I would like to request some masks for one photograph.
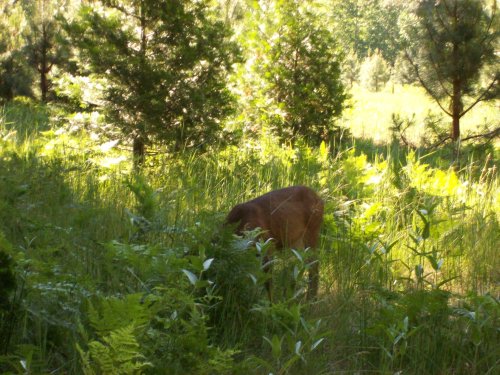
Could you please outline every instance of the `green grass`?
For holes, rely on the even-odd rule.
[[[64,373],[281,374],[394,373],[424,374],[492,374],[498,371],[500,189],[497,172],[491,161],[470,159],[461,171],[433,167],[436,154],[423,158],[398,148],[369,157],[354,148],[334,155],[325,148],[281,148],[270,136],[206,154],[188,152],[175,155],[160,153],[149,157],[142,176],[133,176],[128,151],[93,138],[88,126],[49,126],[45,107],[17,104],[5,107],[0,118],[0,250],[12,256],[17,286],[0,300],[0,368],[3,372]],[[320,252],[321,280],[319,300],[311,304],[293,294],[303,287],[308,268],[307,253],[284,252],[278,256],[273,274],[276,302],[270,305],[263,287],[266,276],[261,270],[256,248],[220,229],[225,214],[234,204],[279,187],[303,183],[316,189],[326,202]],[[357,102],[366,104],[354,111],[353,126],[372,124],[368,119],[376,117],[381,131],[387,131],[389,103],[420,95],[407,88],[407,97],[383,93],[356,93]],[[369,103],[382,95],[387,96],[378,107]],[[404,159],[390,159],[399,153]]]

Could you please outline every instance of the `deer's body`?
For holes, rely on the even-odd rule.
[[[317,248],[321,224],[323,219],[323,212],[324,204],[320,197],[310,188],[303,186],[294,186],[272,191],[247,202],[236,205],[229,213],[226,219],[227,224],[237,224],[236,231],[239,235],[245,230],[249,230],[259,227],[264,231],[261,237],[265,239],[272,238],[275,242],[276,249],[288,248],[303,249],[308,247],[313,249]],[[309,286],[308,297],[315,297],[318,287],[319,266],[317,262],[311,266],[309,273]],[[270,294],[270,285],[268,289]]]

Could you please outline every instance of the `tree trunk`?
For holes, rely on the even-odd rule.
[[[49,68],[48,69],[47,48],[46,49],[48,43],[47,38],[46,25],[43,23],[42,28],[41,59],[39,68],[38,68],[40,75],[40,83],[41,97],[44,104],[47,100],[48,86],[48,82],[47,75]]]
[[[134,169],[140,169],[140,167],[144,164],[145,160],[145,143],[143,137],[139,136],[136,136],[133,140],[133,155]]]
[[[453,90],[451,103],[452,125],[451,137],[453,144],[453,155],[455,167],[458,171],[459,167],[460,137],[460,119],[463,108],[462,104],[461,79],[460,75],[455,71],[453,81]],[[455,69],[459,67],[462,62],[459,50],[459,45],[456,40],[453,44],[453,66]],[[458,4],[456,0],[453,9],[453,28],[455,32],[458,28],[459,17],[458,12]]]
[[[452,118],[452,127],[451,136],[453,143],[453,157],[455,164],[456,169],[460,168],[459,158],[460,152],[460,119],[462,115],[463,108],[461,87],[461,83],[459,79],[455,79],[453,83],[453,94],[451,106]]]
[[[41,96],[42,102],[46,103],[47,101],[48,85],[47,74],[46,70],[44,66],[42,66],[40,70],[40,82]]]
[[[143,165],[145,161],[145,143],[143,135],[144,129],[144,124],[141,124],[139,129],[141,130],[136,134],[133,140],[133,161],[135,170],[139,170]],[[141,66],[145,66],[145,57],[147,45],[146,32],[146,24],[144,3],[141,1],[139,11],[140,15],[141,33],[141,47],[140,54],[141,58],[140,62]]]
[[[458,141],[460,137],[460,120],[462,113],[463,108],[461,95],[462,97],[460,81],[455,80],[453,84],[453,88],[452,107],[452,130],[451,137],[454,142]]]

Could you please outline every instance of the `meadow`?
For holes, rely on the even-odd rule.
[[[439,108],[431,98],[427,95],[422,87],[389,83],[379,92],[369,91],[355,84],[351,91],[352,95],[350,102],[350,108],[344,111],[341,121],[342,125],[348,127],[354,137],[364,139],[369,138],[376,144],[385,144],[391,141],[391,134],[390,130],[392,114],[396,113],[405,119],[414,119],[415,125],[408,130],[408,137],[418,146],[421,139],[425,134],[427,130],[425,126],[426,118],[433,117],[443,125],[449,123],[450,119]],[[486,127],[493,128],[500,120],[497,102],[481,102],[479,106],[465,115],[461,120],[461,128],[463,136],[477,133],[478,128]]]
[[[498,148],[471,146],[464,155],[460,170],[446,166],[445,152],[428,154],[423,150],[411,151],[389,139],[391,111],[406,113],[410,102],[419,127],[430,105],[416,88],[397,88],[396,92],[369,93],[357,88],[353,91],[353,106],[342,119],[353,135],[334,145],[283,147],[268,133],[243,139],[240,144],[206,152],[186,151],[174,154],[154,149],[140,174],[134,173],[128,146],[99,135],[100,120],[97,114],[70,115],[20,98],[0,109],[0,250],[11,257],[2,257],[2,280],[6,280],[0,300],[0,371],[6,373],[129,374],[133,373],[170,374],[493,374],[499,371],[500,192],[498,174]],[[275,301],[267,301],[260,258],[273,245],[251,241],[255,233],[239,238],[220,227],[231,206],[279,187],[302,184],[314,188],[326,202],[319,254],[321,278],[318,299],[309,303],[304,297],[310,251],[289,250],[277,255],[272,276]],[[499,116],[492,105],[475,109],[466,127],[497,121]]]

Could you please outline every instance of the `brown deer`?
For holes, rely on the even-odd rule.
[[[226,224],[237,224],[235,233],[240,234],[244,231],[259,228],[263,230],[260,238],[264,240],[272,238],[275,244],[275,248],[279,250],[285,248],[303,249],[307,248],[316,249],[318,244],[320,228],[323,218],[324,203],[320,197],[310,188],[303,186],[294,186],[272,191],[247,202],[236,205],[227,215]],[[319,264],[316,260],[311,266],[309,273],[308,299],[315,297],[318,291],[319,273]],[[270,279],[265,285],[270,299],[272,300]],[[264,257],[264,264],[268,264],[268,259]],[[266,272],[270,270],[267,267]]]

